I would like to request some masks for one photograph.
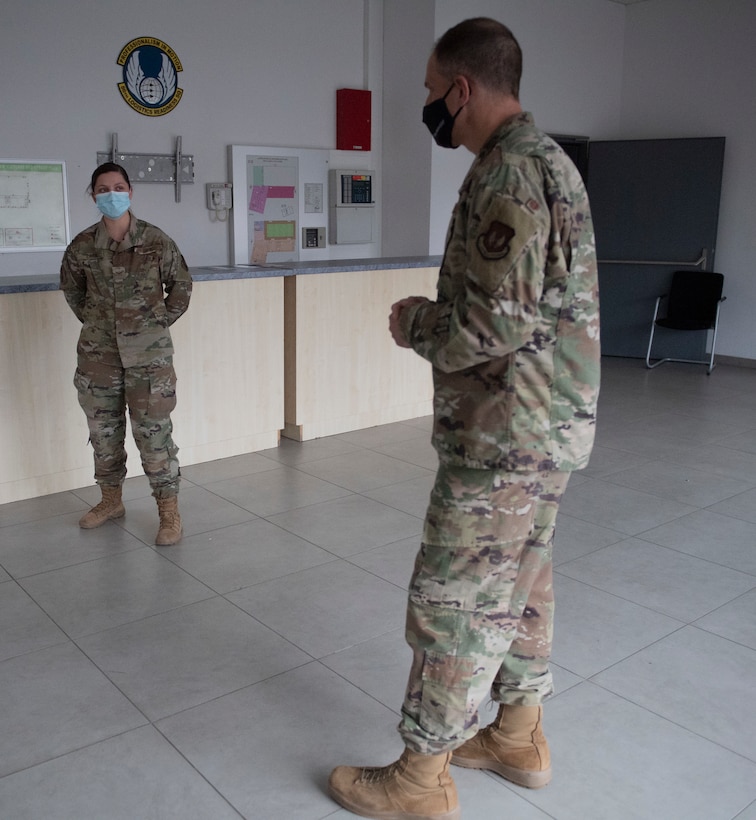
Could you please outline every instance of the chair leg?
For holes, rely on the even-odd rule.
[[[652,369],[666,362],[678,362],[696,364],[707,364],[707,375],[710,375],[716,365],[715,362],[715,350],[718,330],[721,302],[725,300],[723,299],[717,304],[711,346],[711,351],[708,359],[698,360],[685,359],[670,357],[662,358],[652,363],[651,358],[652,348],[659,306],[662,297],[657,297],[645,360],[646,368]]]
[[[715,352],[715,348],[718,330],[720,306],[721,302],[716,305],[717,306],[713,331],[710,360],[707,371],[707,375],[710,375],[715,366],[714,358]]]
[[[650,360],[652,347],[659,307],[662,297],[657,297],[655,305],[654,313],[651,325],[651,329],[645,362],[648,369],[652,369],[662,363],[664,360],[660,360],[652,364]]]

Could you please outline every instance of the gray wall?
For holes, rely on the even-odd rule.
[[[596,136],[617,130],[620,118],[620,98],[625,7],[606,0],[436,0],[435,38],[460,20],[475,16],[490,16],[499,19],[512,29],[523,50],[523,75],[519,97],[523,107],[533,113],[540,128],[553,133]],[[442,248],[449,211],[472,157],[463,147],[453,152],[433,146],[430,249],[436,253]]]
[[[756,73],[756,52],[752,44],[756,33],[756,4],[751,0],[657,0],[630,7],[627,12],[621,118],[618,133],[627,138],[726,136],[726,143],[715,267],[725,275],[725,295],[717,351],[724,355],[756,359],[756,326],[752,318],[756,302],[756,116],[753,83]]]
[[[100,217],[85,191],[99,151],[107,151],[115,131],[121,151],[173,153],[176,136],[181,135],[184,153],[194,155],[196,182],[182,189],[182,201],[176,204],[171,184],[135,186],[134,212],[166,230],[178,243],[191,266],[229,263],[229,224],[211,221],[205,202],[205,182],[231,181],[227,160],[228,144],[336,148],[336,88],[363,88],[367,80],[374,96],[373,155],[380,173],[381,144],[382,0],[213,0],[130,0],[127,6],[114,0],[69,0],[63,4],[40,0],[8,0],[0,30],[0,158],[64,159],[67,164],[71,230],[74,234]],[[122,100],[117,87],[123,76],[116,57],[127,42],[141,36],[156,36],[173,48],[184,66],[177,83],[184,93],[178,107],[163,117],[149,117],[136,113]],[[61,254],[49,253],[0,253],[0,274],[57,271]]]
[[[607,0],[435,0],[435,38],[460,20],[477,15],[495,16],[511,27],[523,47],[524,64],[521,100],[525,109],[533,112],[538,125],[549,132],[581,134],[597,139],[614,139],[725,136],[727,140],[715,267],[726,275],[726,299],[717,347],[720,354],[756,361],[756,326],[751,318],[756,300],[756,277],[753,272],[756,255],[756,108],[750,86],[756,74],[756,52],[751,45],[756,26],[756,4],[751,0],[648,0],[627,6]],[[432,147],[428,251],[441,253],[448,219],[459,185],[473,157],[463,149],[450,151]],[[409,220],[415,200],[407,183],[405,196],[393,205]],[[408,87],[405,92],[419,109],[425,95]]]
[[[71,228],[75,233],[98,218],[84,191],[98,151],[106,150],[115,131],[124,151],[171,153],[177,134],[195,159],[196,184],[185,187],[181,204],[175,204],[171,186],[141,186],[135,193],[135,210],[176,237],[191,265],[228,263],[228,226],[211,221],[204,204],[204,182],[230,180],[226,157],[229,144],[272,145],[329,148],[335,145],[335,89],[369,87],[373,93],[372,161],[381,182],[383,255],[440,253],[455,193],[473,157],[463,149],[448,152],[434,147],[420,120],[425,61],[435,39],[457,21],[478,14],[492,15],[511,25],[526,54],[521,99],[544,130],[609,138],[725,135],[727,144],[716,266],[727,275],[727,295],[718,350],[725,355],[756,359],[756,331],[750,317],[756,291],[753,268],[756,215],[756,114],[749,83],[756,74],[756,55],[748,38],[756,28],[756,4],[751,0],[651,0],[626,6],[607,0],[218,0],[211,4],[201,0],[132,0],[127,9],[112,0],[73,0],[61,5],[42,0],[9,0],[0,31],[0,158],[66,159],[68,171]],[[165,117],[147,118],[133,112],[119,96],[117,54],[130,39],[147,35],[161,38],[176,50],[184,66],[179,83],[185,95],[178,107]],[[0,254],[0,275],[57,271],[57,254]]]
[[[427,59],[435,40],[434,32],[435,0],[384,0],[384,55],[383,146],[386,159],[383,165],[383,190],[385,206],[383,216],[383,250],[386,255],[427,255],[430,220],[432,163],[432,141],[420,119],[425,97],[423,85]]]

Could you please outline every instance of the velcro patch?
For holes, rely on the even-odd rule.
[[[486,259],[494,260],[506,257],[510,250],[510,242],[514,237],[516,232],[514,228],[498,220],[492,220],[485,231],[479,234],[477,241],[477,247],[480,254]]]
[[[548,215],[544,214],[542,208],[538,215],[534,214],[518,199],[508,196],[494,196],[480,211],[479,233],[474,238],[474,251],[465,261],[468,271],[467,275],[489,294],[499,293],[510,273],[520,265],[523,255],[532,246],[545,246],[549,227]],[[518,279],[542,275],[542,261],[537,253],[535,263],[537,271],[530,270],[534,263],[530,262],[517,275]]]

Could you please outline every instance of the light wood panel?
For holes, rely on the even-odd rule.
[[[395,347],[387,328],[391,303],[412,293],[434,297],[438,268],[406,268],[249,279],[196,282],[189,311],[173,326],[178,402],[173,418],[181,464],[187,465],[277,446],[281,428],[292,438],[304,440],[430,414],[432,393],[430,366],[413,352]],[[0,504],[93,484],[87,426],[72,383],[79,325],[59,291],[0,295]],[[128,435],[129,476],[142,474],[138,454]]]
[[[195,283],[190,310],[171,328],[176,350],[175,363],[178,379],[178,405],[173,417],[180,462],[185,465],[277,446],[283,415],[283,281],[278,277]],[[72,381],[76,363],[75,349],[80,326],[59,291],[0,295],[0,504],[93,484],[92,456],[86,423]],[[134,443],[127,435],[129,475],[140,475],[142,470]]]
[[[76,364],[76,347],[80,326],[59,291],[0,295],[0,503],[44,494],[92,483],[92,459],[85,418],[78,404],[73,378]]]
[[[173,418],[181,463],[192,464],[277,446],[283,411],[283,278],[265,278],[195,283],[190,310],[173,326],[178,402]]]
[[[295,276],[286,278],[286,422],[283,434],[299,441],[416,417],[432,413],[432,382],[430,365],[410,350],[396,347],[388,331],[388,318],[392,302],[409,295],[426,295],[434,299],[438,268],[393,269]]]

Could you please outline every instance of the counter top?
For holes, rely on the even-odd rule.
[[[442,256],[407,256],[403,257],[389,257],[369,259],[364,258],[335,260],[325,260],[288,263],[269,267],[278,267],[286,271],[286,275],[302,275],[322,273],[379,270],[410,268],[439,267],[442,260]]]
[[[0,294],[32,292],[55,290],[59,289],[59,281],[58,277],[45,274],[32,274],[28,275],[23,275],[0,277]]]
[[[364,271],[409,268],[434,267],[440,266],[441,256],[408,256],[406,257],[365,258],[355,259],[328,260],[282,263],[266,265],[226,265],[191,267],[190,271],[193,281],[217,281],[239,279],[307,275],[336,272]],[[34,274],[0,277],[0,294],[59,290],[59,280],[57,275]]]

